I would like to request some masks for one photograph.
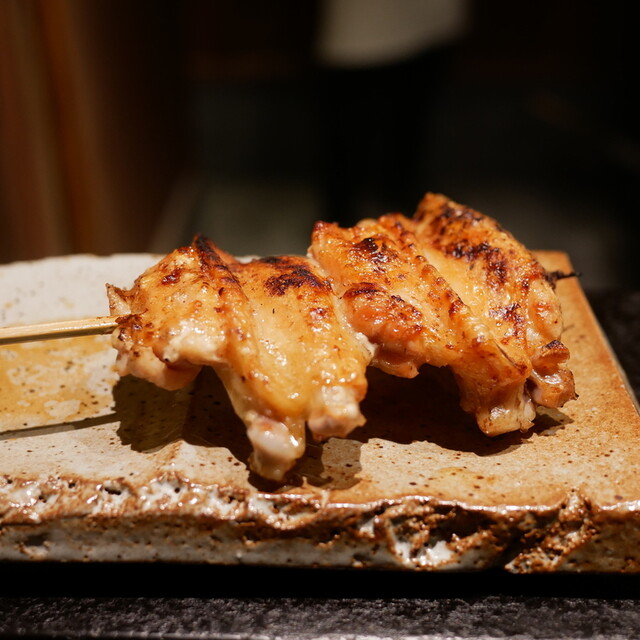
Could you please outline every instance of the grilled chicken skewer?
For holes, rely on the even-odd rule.
[[[371,355],[370,345],[347,322],[327,280],[307,258],[289,256],[261,259],[246,263],[239,262],[202,237],[197,237],[191,246],[176,250],[139,277],[130,291],[111,286],[107,289],[112,313],[123,316],[112,342],[118,351],[117,366],[121,376],[129,373],[147,379],[166,389],[176,389],[189,383],[203,366],[211,366],[218,373],[240,418],[244,421],[253,449],[251,467],[262,476],[280,481],[304,452],[306,425],[317,439],[345,435],[365,421],[358,407],[366,392],[366,371]]]
[[[166,389],[179,389],[193,380],[203,366],[212,366],[224,384],[236,412],[244,422],[253,448],[250,464],[254,472],[280,482],[304,452],[307,427],[315,439],[346,435],[365,422],[359,406],[367,391],[366,370],[371,364],[394,376],[414,377],[422,366],[450,367],[459,385],[462,408],[474,415],[481,430],[491,436],[532,427],[536,406],[559,407],[576,396],[568,362],[569,352],[560,340],[563,326],[554,281],[533,256],[493,219],[436,194],[426,194],[412,219],[396,213],[361,222],[348,229],[322,222],[315,224],[308,256],[285,256],[239,261],[199,235],[190,246],[177,249],[139,276],[130,290],[106,285],[112,317],[0,330],[0,344],[53,337],[111,332],[120,375],[133,374]]]

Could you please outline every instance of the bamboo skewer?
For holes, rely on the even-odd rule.
[[[118,325],[116,316],[106,316],[64,321],[0,328],[0,346],[10,344],[33,341],[91,335],[98,335],[111,333]]]

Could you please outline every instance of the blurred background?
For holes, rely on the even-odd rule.
[[[201,231],[236,255],[305,252],[314,219],[351,224],[364,216],[399,210],[410,215],[425,191],[439,191],[498,219],[530,248],[568,251],[587,290],[638,286],[640,267],[635,237],[640,161],[637,100],[632,98],[636,75],[634,23],[627,11],[628,3],[567,0],[520,3],[498,0],[0,0],[0,263],[70,253],[167,252]]]

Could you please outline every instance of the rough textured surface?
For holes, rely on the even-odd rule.
[[[396,568],[421,570],[505,568],[512,572],[587,571],[640,571],[640,485],[634,472],[640,462],[640,418],[628,388],[575,279],[558,282],[566,320],[565,342],[571,350],[579,399],[559,411],[541,413],[532,432],[489,439],[459,410],[455,391],[444,373],[428,370],[411,382],[372,372],[370,393],[362,408],[369,422],[346,439],[333,439],[321,446],[312,444],[287,486],[268,486],[247,471],[248,441],[214,375],[204,374],[187,390],[169,394],[134,378],[116,379],[108,337],[91,337],[0,348],[0,560],[160,560],[204,563]],[[76,256],[0,268],[0,314],[3,325],[105,314],[104,282],[127,286],[153,256]],[[550,253],[540,255],[550,269],[570,270],[565,255]]]
[[[0,586],[0,637],[129,638],[303,639],[410,638],[515,638],[524,639],[632,638],[638,635],[640,616],[637,604],[640,586],[635,576],[611,575],[594,577],[572,574],[513,575],[504,573],[383,572],[150,564],[91,564],[11,563],[3,565],[3,582]]]

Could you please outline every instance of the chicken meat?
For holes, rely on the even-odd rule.
[[[335,224],[319,222],[315,225],[309,252],[329,276],[337,294],[343,299],[349,320],[358,331],[366,335],[375,348],[372,364],[391,374],[406,377],[416,376],[421,366],[450,367],[458,383],[463,410],[474,414],[481,429],[489,435],[528,428],[535,414],[533,403],[524,390],[528,371],[525,363],[512,359],[493,336],[485,318],[472,310],[426,256],[423,246],[413,231],[413,221],[399,214],[390,214],[375,220],[365,220],[350,228],[342,228]]]
[[[460,205],[441,194],[427,193],[419,204],[414,217],[415,231],[427,258],[451,285],[474,314],[485,319],[493,337],[511,360],[528,373],[525,391],[537,405],[558,409],[576,396],[573,375],[568,366],[569,350],[561,341],[563,323],[561,307],[555,291],[555,276],[546,272],[534,255],[492,218],[468,207]]]
[[[304,453],[306,425],[317,439],[344,435],[365,422],[359,406],[367,391],[366,372],[373,351],[367,340],[350,326],[328,280],[306,257],[282,256],[241,262],[217,248],[211,241],[198,236],[190,246],[178,249],[142,274],[128,291],[108,285],[111,313],[121,317],[112,341],[118,352],[117,365],[120,375],[130,373],[168,389],[180,388],[193,380],[203,365],[213,367],[225,386],[235,410],[245,424],[253,449],[250,465],[260,476],[280,481]]]

